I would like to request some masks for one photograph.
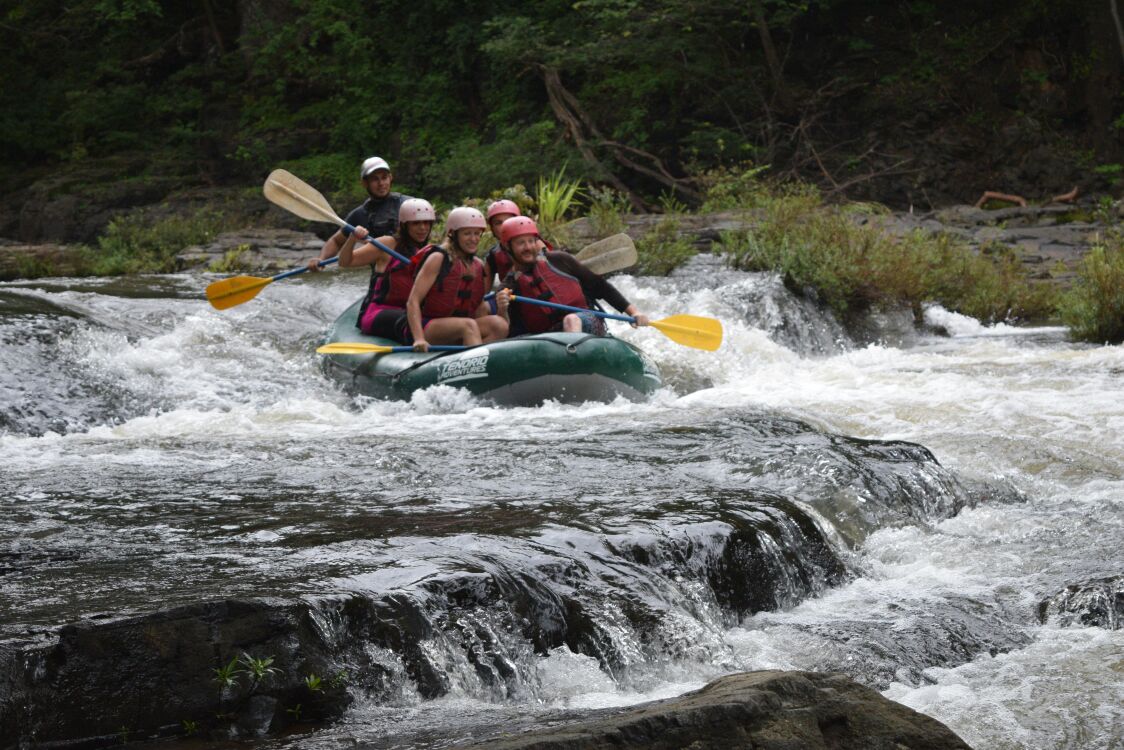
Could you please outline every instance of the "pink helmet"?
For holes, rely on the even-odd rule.
[[[507,213],[513,216],[521,216],[521,211],[518,205],[513,201],[506,199],[501,199],[492,203],[487,210],[487,219],[490,221],[495,215]]]
[[[500,228],[500,240],[503,245],[508,246],[513,238],[520,236],[529,234],[542,237],[541,236],[535,222],[528,217],[522,216],[515,216],[504,221]]]
[[[477,209],[465,206],[461,206],[453,209],[448,215],[446,221],[446,230],[451,232],[466,228],[477,228],[483,230],[487,228],[484,216]]]
[[[436,221],[436,214],[432,205],[424,199],[412,198],[404,201],[400,206],[398,217],[398,224],[414,221]]]

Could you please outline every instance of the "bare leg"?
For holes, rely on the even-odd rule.
[[[475,320],[480,331],[483,343],[488,343],[506,338],[508,333],[509,327],[508,321],[497,315],[486,315]]]
[[[467,318],[448,317],[435,319],[429,322],[424,331],[426,340],[432,344],[462,344],[466,346],[475,346],[482,343],[480,331],[475,320]]]
[[[582,332],[582,321],[576,314],[571,313],[566,315],[563,321],[563,332]]]

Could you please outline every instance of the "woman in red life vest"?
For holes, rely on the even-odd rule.
[[[488,208],[486,215],[489,229],[497,241],[487,252],[484,259],[489,288],[497,281],[502,282],[511,269],[513,263],[510,253],[499,240],[500,234],[500,228],[507,219],[522,215],[519,206],[513,201],[505,199],[494,201]]]
[[[535,223],[529,218],[520,216],[506,220],[500,228],[501,243],[510,249],[514,265],[504,281],[504,287],[516,295],[533,299],[541,299],[574,307],[590,309],[594,300],[603,299],[619,311],[636,318],[636,325],[648,325],[649,319],[623,297],[615,287],[583,265],[568,252],[540,251],[542,241]],[[519,301],[512,307],[510,313],[511,331],[517,335],[553,331],[578,332],[606,335],[607,331],[603,319],[590,313],[572,313]]]
[[[357,325],[364,333],[402,341],[407,330],[405,308],[413,282],[414,268],[411,264],[402,262],[385,253],[369,242],[354,249],[356,232],[346,240],[339,254],[339,266],[344,267],[371,266],[371,278],[367,294],[360,308]],[[398,212],[398,228],[395,234],[378,238],[381,243],[409,258],[429,247],[429,236],[436,218],[433,206],[425,200],[413,198],[404,201]],[[365,229],[360,240],[367,234]]]
[[[484,215],[469,206],[452,209],[446,220],[447,235],[441,246],[433,247],[414,257],[417,270],[406,308],[413,348],[418,351],[428,351],[429,344],[461,344],[472,346],[504,338],[508,332],[507,309],[510,296],[506,293],[496,294],[498,315],[489,313],[488,305],[483,299],[487,289],[485,265],[474,256],[486,226]]]

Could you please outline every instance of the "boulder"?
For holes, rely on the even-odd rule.
[[[802,750],[970,750],[968,745],[940,722],[894,702],[838,673],[762,671],[724,676],[693,693],[624,710],[600,711],[590,720],[509,737],[500,736],[469,746],[498,750],[621,750],[639,748],[655,750],[679,748],[703,749]]]
[[[1116,630],[1124,626],[1124,574],[1070,585],[1052,596],[1041,601],[1039,605],[1039,619],[1044,623],[1051,619],[1061,625],[1074,624]]]

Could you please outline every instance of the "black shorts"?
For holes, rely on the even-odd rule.
[[[383,310],[377,313],[371,324],[370,334],[378,337],[391,339],[406,344],[413,344],[413,338],[409,326],[406,310]]]

